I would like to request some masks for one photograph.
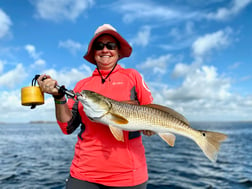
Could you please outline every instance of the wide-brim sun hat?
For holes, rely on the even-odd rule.
[[[111,35],[112,36],[119,42],[120,46],[119,50],[118,48],[119,56],[119,60],[125,57],[129,57],[130,56],[132,51],[132,47],[129,44],[117,31],[114,27],[109,24],[103,24],[103,25],[98,27],[95,32],[94,35],[89,44],[87,52],[83,57],[88,61],[91,63],[96,64],[94,57],[93,49],[92,48],[94,43],[96,39],[105,34]]]

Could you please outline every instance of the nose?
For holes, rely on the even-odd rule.
[[[102,50],[102,51],[106,51],[105,52],[109,51],[109,50],[106,46],[105,44]]]

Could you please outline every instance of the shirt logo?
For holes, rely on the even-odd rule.
[[[112,85],[123,85],[125,83],[121,81],[118,82],[112,82]]]

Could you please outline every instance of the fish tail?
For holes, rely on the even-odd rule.
[[[196,137],[198,138],[194,141],[197,143],[204,153],[208,158],[210,160],[213,162],[216,162],[217,158],[217,156],[220,146],[221,142],[225,140],[227,137],[227,135],[221,133],[208,131],[200,130],[199,129],[200,135],[200,137]]]

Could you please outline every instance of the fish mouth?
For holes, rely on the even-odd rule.
[[[80,93],[76,93],[76,95],[77,97],[82,96],[84,96]]]
[[[84,94],[80,93],[76,93],[77,100],[82,101],[80,100],[85,100],[86,98],[86,96]]]

